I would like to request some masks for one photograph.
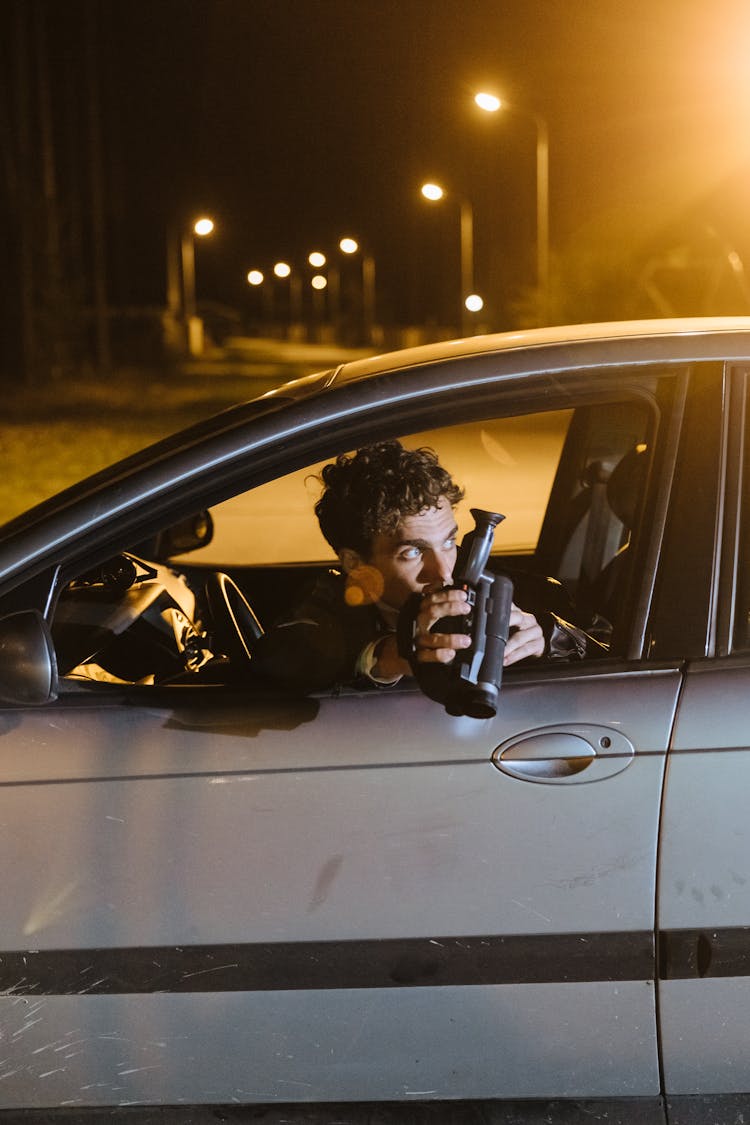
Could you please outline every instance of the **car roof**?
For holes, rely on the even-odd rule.
[[[383,373],[428,364],[439,364],[472,356],[495,355],[520,350],[552,349],[561,345],[584,344],[596,350],[597,346],[609,342],[661,338],[731,336],[744,337],[743,346],[748,347],[747,335],[750,331],[750,316],[731,317],[704,317],[660,319],[565,325],[467,337],[409,348],[351,361],[340,366],[334,374],[336,383],[360,380]]]

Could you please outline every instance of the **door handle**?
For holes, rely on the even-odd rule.
[[[501,771],[521,780],[551,784],[566,784],[601,780],[614,775],[628,767],[635,755],[635,747],[622,733],[611,728],[592,724],[541,728],[518,735],[499,745],[492,754],[492,762]]]

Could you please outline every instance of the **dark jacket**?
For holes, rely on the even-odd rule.
[[[316,580],[290,612],[282,617],[261,639],[253,659],[253,669],[276,683],[301,694],[348,685],[371,688],[377,686],[369,678],[358,674],[357,666],[361,653],[370,642],[389,631],[375,605],[351,606],[345,600],[345,576],[335,571],[329,571]],[[572,660],[606,653],[608,645],[570,622],[570,606],[559,583],[550,580],[516,574],[516,603],[536,616],[545,634],[547,659]]]
[[[255,670],[292,690],[304,693],[357,682],[357,662],[364,648],[377,637],[388,631],[375,605],[351,606],[345,602],[345,577],[338,572],[330,571],[318,578],[291,611],[274,624],[259,641],[252,663]],[[373,686],[371,681],[360,676],[361,681]]]

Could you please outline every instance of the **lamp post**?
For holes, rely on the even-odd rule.
[[[266,279],[262,270],[256,268],[248,271],[246,278],[249,285],[254,289],[260,292],[260,311],[261,331],[268,331],[273,317],[273,300],[272,287],[266,283]]]
[[[533,111],[507,103],[491,93],[481,92],[475,95],[474,101],[479,108],[488,113],[494,113],[504,109],[530,117],[534,123],[536,132],[536,263],[537,281],[540,297],[540,310],[542,322],[546,320],[549,313],[549,144],[548,127],[545,119]]]
[[[189,227],[183,229],[180,246],[182,283],[182,308],[188,351],[192,355],[200,354],[203,349],[203,326],[196,314],[195,236],[206,237],[216,229],[213,220],[207,217],[201,217]]]
[[[281,280],[289,280],[289,303],[288,307],[289,317],[289,328],[288,335],[293,335],[301,320],[301,308],[302,298],[301,279],[298,273],[285,261],[278,261],[273,268],[274,275]]]
[[[460,240],[460,274],[461,296],[461,330],[463,335],[469,335],[469,323],[467,299],[473,295],[474,283],[474,236],[473,207],[467,199],[459,198]],[[438,184],[429,182],[422,185],[420,190],[424,198],[431,202],[440,202],[446,195],[446,191]]]
[[[375,289],[376,277],[375,259],[371,255],[362,252],[361,262],[362,330],[365,344],[373,343],[374,328],[376,320],[376,293]],[[357,254],[361,248],[358,241],[350,236],[340,238],[339,248],[344,255],[351,256]]]
[[[308,264],[314,272],[309,279],[312,303],[312,313],[310,330],[315,341],[322,342],[324,328],[326,305],[326,291],[329,285],[328,277],[324,274],[316,271],[321,271],[327,266],[328,262],[326,254],[319,250],[314,250],[308,254],[307,260]]]
[[[310,277],[305,276],[303,269],[284,260],[277,260],[271,270],[271,276],[267,279],[262,269],[252,268],[246,274],[247,283],[253,288],[262,292],[264,314],[269,324],[273,319],[274,307],[283,315],[285,310],[288,315],[287,334],[293,336],[304,328],[306,336],[310,327],[303,323],[303,315],[308,305],[306,294],[308,283],[311,291],[312,313],[317,329],[322,323],[325,311],[325,292],[329,284],[328,278],[319,272],[327,263],[326,255],[318,251],[312,251],[307,258],[307,262],[314,272]],[[285,283],[286,297],[280,310],[278,301],[274,302],[274,279]]]
[[[324,274],[315,273],[310,280],[310,284],[312,292],[313,318],[313,329],[317,337],[319,342],[322,342],[321,336],[325,318],[325,292],[328,286],[328,279]]]

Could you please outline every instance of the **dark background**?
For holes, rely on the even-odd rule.
[[[747,190],[750,150],[750,4],[737,0],[355,0],[4,0],[0,60],[3,246],[0,369],[12,376],[22,361],[20,292],[32,283],[35,339],[48,339],[96,301],[95,278],[104,279],[107,306],[125,320],[165,302],[165,244],[167,228],[205,210],[217,221],[216,233],[197,247],[198,297],[251,322],[258,297],[244,281],[249,267],[268,269],[279,257],[301,266],[312,248],[332,252],[341,234],[353,233],[377,262],[378,319],[400,325],[451,324],[458,300],[458,216],[450,200],[431,208],[417,193],[423,179],[437,178],[474,206],[477,289],[485,297],[487,328],[504,329],[524,322],[524,297],[535,282],[535,130],[529,113],[482,114],[473,106],[472,93],[487,86],[525,110],[540,113],[549,125],[553,298],[548,319],[559,321],[686,313],[750,311],[743,266],[750,249]],[[86,354],[86,345],[69,346],[63,360]]]

